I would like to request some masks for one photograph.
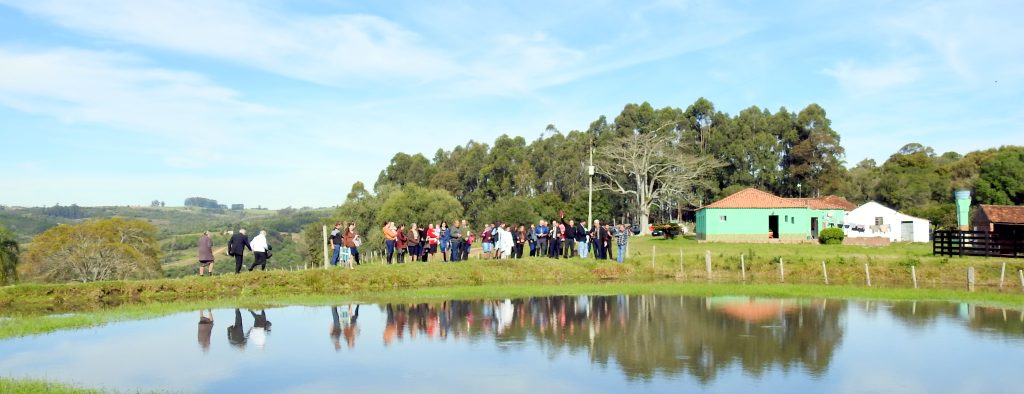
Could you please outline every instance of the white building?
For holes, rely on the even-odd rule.
[[[894,242],[904,241],[913,242],[929,242],[930,224],[928,220],[907,215],[873,201],[864,204],[850,212],[846,215],[843,228],[847,236],[851,238],[885,237]]]

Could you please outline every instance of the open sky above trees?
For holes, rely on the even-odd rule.
[[[873,159],[878,167],[910,142],[932,148],[935,156],[1024,143],[1024,78],[1023,3],[1003,1],[885,2],[612,2],[582,6],[577,2],[388,2],[384,3],[235,1],[0,1],[0,135],[4,140],[0,166],[6,170],[0,205],[146,205],[155,199],[177,205],[194,195],[249,206],[332,206],[342,202],[356,180],[371,186],[397,152],[432,156],[473,140],[490,144],[503,134],[533,142],[552,124],[562,133],[586,129],[602,115],[611,123],[629,103],[685,109],[703,96],[732,118],[754,105],[775,115],[782,106],[795,114],[814,103],[825,110],[845,152],[842,165],[855,171],[863,159]]]

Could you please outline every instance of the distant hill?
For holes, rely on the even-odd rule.
[[[233,269],[230,259],[223,255],[223,246],[228,242],[226,232],[236,230],[242,227],[247,228],[252,236],[259,230],[267,230],[270,235],[269,239],[274,249],[274,257],[271,262],[271,268],[293,268],[302,265],[298,243],[304,226],[330,216],[335,208],[288,208],[279,210],[255,209],[237,210],[188,207],[86,207],[73,205],[48,207],[0,207],[0,223],[13,231],[23,245],[29,247],[34,236],[60,224],[70,224],[96,218],[125,218],[142,220],[153,224],[157,229],[165,275],[172,277],[194,274],[195,266],[196,241],[201,231],[210,230],[216,246],[218,272],[228,272]],[[251,258],[250,254],[246,256],[248,263]]]

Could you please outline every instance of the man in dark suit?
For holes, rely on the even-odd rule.
[[[240,273],[241,269],[243,266],[243,258],[244,250],[248,248],[250,251],[252,250],[248,238],[245,233],[246,233],[246,229],[240,229],[237,233],[233,234],[229,241],[229,245],[228,250],[229,254],[235,258],[236,270],[236,274]]]

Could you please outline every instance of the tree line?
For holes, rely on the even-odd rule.
[[[961,154],[954,152],[938,154],[930,147],[910,142],[880,164],[868,158],[847,169],[845,150],[823,107],[813,103],[794,113],[784,107],[773,112],[753,105],[735,115],[716,110],[712,102],[702,97],[684,109],[679,107],[656,108],[648,103],[627,104],[611,123],[603,115],[591,123],[587,129],[563,132],[551,124],[534,141],[502,134],[491,144],[471,141],[450,150],[438,149],[430,159],[421,154],[396,153],[379,175],[373,189],[378,193],[390,187],[415,186],[446,191],[460,203],[466,216],[474,221],[486,220],[488,210],[507,201],[546,201],[578,218],[586,209],[589,155],[592,146],[598,153],[595,162],[609,159],[601,155],[623,146],[623,137],[657,134],[669,149],[688,158],[713,160],[717,165],[688,191],[668,194],[653,206],[650,213],[659,220],[688,219],[692,210],[747,187],[754,187],[785,197],[840,195],[856,203],[874,200],[943,225],[952,225],[952,190],[965,188],[975,190],[976,203],[1021,204],[1024,198],[1024,147],[1008,146]],[[602,218],[635,223],[642,203],[636,195],[604,191],[595,193],[594,199]],[[594,179],[599,183],[610,180],[600,172]],[[657,184],[649,185],[652,192],[667,186]],[[550,213],[535,212],[549,219]],[[624,180],[637,180],[635,175]]]

